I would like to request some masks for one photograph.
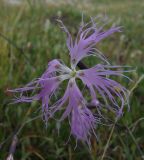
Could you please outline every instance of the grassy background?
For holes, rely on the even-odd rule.
[[[81,159],[86,160],[93,160],[100,159],[104,151],[111,129],[111,127],[103,126],[99,126],[96,132],[99,138],[99,142],[97,144],[94,138],[92,141],[92,149],[90,152],[85,145],[80,142],[75,150],[75,142],[73,138],[65,145],[69,136],[69,128],[67,123],[63,123],[59,136],[56,129],[60,126],[52,120],[49,122],[47,130],[44,125],[44,124],[40,118],[34,119],[33,118],[38,116],[39,114],[40,103],[8,105],[9,101],[13,96],[7,92],[7,88],[15,88],[23,85],[32,80],[32,79],[41,75],[47,66],[47,63],[54,58],[61,58],[68,64],[68,55],[65,43],[65,36],[56,23],[56,18],[61,18],[68,27],[73,35],[75,35],[77,27],[81,19],[81,13],[83,12],[87,17],[91,16],[95,16],[99,14],[108,15],[110,19],[112,19],[115,24],[123,26],[125,30],[120,34],[115,34],[97,46],[102,51],[112,64],[131,65],[138,70],[130,75],[134,81],[133,84],[123,80],[123,85],[130,89],[136,86],[132,93],[130,102],[131,108],[130,112],[126,112],[123,117],[119,122],[120,127],[115,127],[114,131],[110,140],[108,148],[105,155],[105,159],[118,160],[124,159],[129,160],[137,160],[142,159],[144,144],[144,85],[142,77],[144,73],[144,36],[143,32],[144,24],[144,0],[100,0],[94,0],[88,1],[88,0],[68,2],[63,0],[54,2],[50,1],[46,4],[42,3],[44,1],[33,1],[27,0],[23,5],[10,5],[1,1],[0,2],[0,144],[0,159],[4,159],[8,156],[9,149],[13,139],[13,135],[19,130],[18,135],[18,144],[14,156],[15,160],[40,160],[56,160],[54,159],[62,160],[66,159],[73,160],[77,160]]]

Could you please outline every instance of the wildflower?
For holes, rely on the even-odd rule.
[[[42,101],[42,106],[43,118],[46,123],[50,117],[51,118],[54,117],[55,113],[65,108],[65,109],[60,118],[59,121],[63,121],[65,118],[69,118],[70,122],[71,129],[71,133],[77,140],[81,140],[85,142],[89,145],[90,141],[91,135],[95,133],[96,124],[100,123],[103,117],[102,113],[102,109],[104,108],[111,112],[115,113],[116,117],[120,117],[123,112],[124,105],[128,104],[128,91],[119,83],[114,80],[110,79],[110,76],[122,76],[127,77],[123,73],[121,66],[111,66],[108,62],[104,55],[99,52],[96,48],[96,44],[105,38],[112,34],[116,32],[121,32],[120,27],[112,27],[106,31],[103,31],[103,27],[97,27],[97,23],[93,22],[96,20],[92,19],[89,23],[83,24],[79,28],[75,41],[69,32],[62,22],[60,20],[61,27],[67,35],[67,39],[66,43],[69,51],[71,67],[67,67],[61,60],[55,59],[49,62],[48,65],[47,70],[43,73],[41,77],[31,82],[22,88],[11,90],[11,92],[20,93],[20,97],[15,99],[15,103],[24,102],[31,102],[35,100],[39,100]],[[102,60],[104,64],[98,64],[90,68],[85,69],[77,70],[77,65],[82,59],[91,55],[97,57]],[[76,83],[76,79],[80,79],[82,83],[86,86],[89,91],[89,95],[91,99],[89,103],[96,107],[97,113],[93,112],[88,106],[88,100],[86,99]],[[63,81],[67,80],[68,82],[64,95],[59,99],[56,102],[52,103],[52,98],[55,94]],[[31,91],[34,93],[33,96],[26,96],[26,92],[27,93]]]

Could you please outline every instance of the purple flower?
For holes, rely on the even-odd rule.
[[[54,117],[55,113],[62,110],[62,108],[66,109],[62,112],[62,115],[59,120],[60,122],[67,118],[69,119],[71,128],[71,133],[77,140],[81,140],[85,142],[90,146],[90,141],[91,135],[95,133],[96,124],[100,123],[104,117],[102,111],[104,109],[105,109],[109,112],[115,113],[116,117],[120,117],[122,115],[124,106],[127,104],[128,106],[128,91],[119,83],[114,80],[110,79],[110,76],[120,76],[127,77],[122,73],[124,72],[121,66],[111,66],[106,59],[96,48],[96,44],[103,39],[116,32],[120,32],[120,27],[112,27],[106,31],[103,30],[103,27],[97,27],[97,23],[94,22],[94,19],[91,19],[90,23],[82,24],[79,29],[75,40],[73,40],[71,35],[67,29],[61,21],[59,21],[62,29],[66,32],[67,36],[67,46],[69,51],[71,67],[68,67],[59,60],[55,59],[49,62],[47,69],[40,78],[36,79],[25,86],[25,87],[12,90],[10,92],[15,92],[21,93],[19,97],[15,99],[14,103],[25,102],[31,102],[39,99],[42,103],[42,108],[43,118],[46,123],[50,117],[51,118]],[[95,56],[102,60],[104,64],[98,64],[90,68],[81,70],[77,70],[77,66],[80,61],[84,58],[90,56]],[[68,83],[64,95],[53,103],[52,97],[56,94],[61,84],[61,83],[67,79]],[[79,88],[76,82],[76,79],[80,79],[88,91],[90,99],[84,97],[84,93]],[[93,112],[89,106],[88,108],[88,103],[94,106],[97,112]],[[32,96],[26,96],[30,94],[32,91]]]

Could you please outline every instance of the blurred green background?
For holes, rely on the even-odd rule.
[[[98,144],[93,137],[92,142],[92,151],[88,150],[87,146],[79,142],[75,150],[75,141],[72,137],[66,146],[69,135],[69,130],[68,123],[64,122],[60,130],[59,136],[56,129],[60,126],[53,120],[50,119],[47,130],[41,118],[37,117],[39,114],[40,103],[8,105],[8,104],[13,95],[7,92],[7,89],[21,87],[33,79],[40,76],[46,68],[48,62],[54,58],[61,58],[68,64],[68,51],[65,42],[65,35],[59,27],[56,21],[57,18],[62,19],[65,24],[74,36],[81,21],[81,15],[83,12],[87,20],[89,16],[106,15],[110,18],[115,25],[123,26],[123,33],[114,34],[99,44],[98,49],[102,51],[112,64],[125,65],[129,65],[137,69],[136,72],[131,73],[130,77],[135,81],[130,83],[126,81],[122,81],[124,86],[133,91],[131,95],[130,102],[131,108],[130,112],[126,111],[122,119],[118,122],[120,127],[115,127],[107,149],[105,155],[105,160],[139,160],[144,158],[144,81],[143,77],[144,73],[144,0],[80,0],[76,1],[56,0],[27,0],[23,1],[9,0],[0,0],[0,159],[5,159],[8,155],[9,149],[13,140],[13,136],[18,130],[18,143],[14,156],[14,160],[94,160],[101,159],[105,147],[112,128],[107,126],[99,126],[96,132],[99,138]]]

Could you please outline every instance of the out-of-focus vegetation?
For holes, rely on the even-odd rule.
[[[98,48],[102,51],[112,64],[125,65],[130,65],[137,69],[136,72],[131,73],[130,76],[135,82],[122,81],[127,88],[131,89],[136,86],[131,95],[130,103],[131,107],[130,112],[126,111],[123,117],[115,128],[111,138],[109,142],[109,146],[105,154],[105,159],[120,160],[139,160],[144,158],[144,86],[143,79],[138,80],[144,73],[144,36],[143,32],[144,26],[144,0],[101,0],[70,2],[64,1],[49,1],[45,4],[43,0],[36,1],[27,0],[23,4],[15,5],[9,4],[4,1],[0,1],[0,144],[0,159],[4,159],[8,156],[8,152],[12,142],[14,133],[18,133],[18,144],[14,156],[15,160],[35,160],[39,159],[44,160],[53,160],[57,159],[62,160],[66,159],[73,160],[80,160],[78,159],[89,160],[100,159],[104,151],[111,129],[109,126],[99,126],[96,132],[98,136],[98,143],[92,138],[92,149],[90,152],[85,145],[79,142],[75,150],[75,140],[72,138],[66,145],[69,135],[69,130],[68,123],[64,122],[60,130],[59,136],[56,129],[60,126],[54,120],[50,120],[46,129],[42,119],[37,117],[40,113],[38,109],[41,107],[41,103],[7,105],[14,96],[7,92],[7,89],[14,88],[22,86],[37,77],[41,75],[46,68],[48,62],[54,58],[61,58],[68,64],[68,51],[65,42],[65,35],[60,29],[56,21],[57,18],[61,18],[74,36],[76,34],[76,30],[81,20],[82,11],[86,17],[87,20],[89,16],[96,16],[100,14],[107,15],[117,25],[123,26],[123,32],[119,34],[115,34],[98,44]]]

